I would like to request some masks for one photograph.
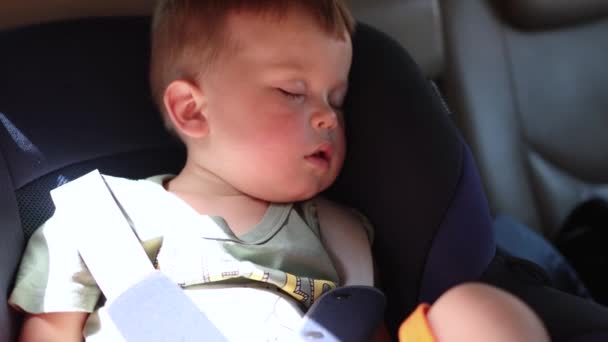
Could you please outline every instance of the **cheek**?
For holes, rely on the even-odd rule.
[[[216,118],[215,126],[217,134],[223,136],[217,140],[222,141],[222,145],[228,144],[230,148],[246,154],[270,157],[273,152],[280,156],[296,148],[310,148],[305,144],[310,138],[311,133],[305,128],[309,126],[306,120],[306,115],[294,108],[282,105],[275,100],[261,96],[242,98],[237,102],[229,102],[223,107]]]
[[[284,125],[278,125],[264,134],[258,135],[258,146],[262,147],[259,151],[271,160],[272,158],[274,163],[290,163],[294,158],[301,157],[306,154],[310,148],[306,143],[306,134],[295,125],[286,124]]]
[[[336,134],[336,141],[335,141],[337,157],[341,167],[344,161],[346,154],[347,146],[345,134],[343,130],[339,130],[341,131]]]
[[[262,145],[276,145],[286,147],[291,144],[296,144],[304,142],[308,133],[306,129],[306,124],[305,115],[285,110],[278,110],[275,108],[269,108],[268,110],[257,114],[257,119],[251,123],[251,127],[254,131],[250,133],[252,138],[258,143]]]
[[[250,124],[246,129],[240,130],[231,140],[235,145],[232,146],[232,152],[237,152],[243,158],[264,167],[264,165],[286,166],[294,162],[294,159],[301,157],[307,153],[310,148],[306,143],[307,139],[305,130],[302,130],[300,125],[293,122],[295,120],[282,120],[278,118],[274,120],[258,120]]]

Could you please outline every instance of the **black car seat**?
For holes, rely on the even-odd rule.
[[[582,230],[577,229],[578,237],[569,233],[577,228],[585,228],[588,232],[591,227],[571,227],[571,214],[581,206],[588,207],[587,202],[608,199],[608,101],[604,93],[608,83],[608,2],[603,0],[568,1],[522,0],[460,0],[442,2],[445,30],[446,56],[445,92],[455,113],[455,119],[474,152],[493,213],[497,215],[508,215],[537,231],[560,248],[576,267],[594,297],[608,304],[608,282],[599,279],[596,270],[608,267],[606,230],[608,219],[594,225],[603,232],[580,238]]]
[[[0,341],[15,341],[17,318],[6,306],[6,300],[22,249],[33,230],[50,217],[54,210],[48,190],[96,168],[131,177],[140,177],[154,173],[178,170],[183,157],[183,152],[157,121],[156,112],[147,95],[147,68],[144,53],[148,49],[146,21],[140,20],[118,32],[109,24],[107,33],[100,25],[93,29],[86,25],[51,25],[28,29],[0,32],[0,43],[6,53],[0,59],[0,121],[0,172],[2,176],[0,198],[1,269],[0,280],[2,291],[0,315]]]
[[[379,269],[380,285],[387,297],[386,321],[392,333],[420,301],[432,302],[449,287],[466,281],[480,280],[506,288],[530,304],[541,317],[556,341],[577,337],[608,338],[608,309],[546,288],[541,274],[527,264],[505,257],[496,251],[491,228],[491,218],[472,157],[429,83],[399,44],[376,30],[360,24],[354,40],[354,55],[350,90],[345,106],[349,151],[342,174],[327,195],[361,210],[376,226],[374,254]],[[184,151],[163,129],[159,115],[150,102],[147,85],[148,19],[128,17],[82,20],[47,24],[0,32],[0,46],[6,47],[0,57],[0,118],[0,190],[0,284],[2,291],[0,310],[0,341],[12,341],[17,337],[19,315],[7,308],[6,301],[24,244],[34,228],[51,215],[53,208],[47,191],[94,168],[108,174],[130,177],[143,177],[153,174],[178,171]]]

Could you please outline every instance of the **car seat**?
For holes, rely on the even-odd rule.
[[[457,114],[455,119],[475,154],[492,210],[495,214],[508,214],[552,240],[556,238],[569,213],[581,202],[595,197],[608,198],[608,105],[604,91],[608,83],[608,39],[608,2],[601,0],[570,1],[518,0],[463,0],[441,2],[444,16],[447,67],[444,84],[449,102]]]
[[[587,202],[608,199],[608,104],[602,90],[608,85],[608,39],[608,2],[602,0],[576,1],[514,1],[465,0],[443,2],[447,60],[445,87],[449,102],[457,114],[455,119],[475,154],[493,212],[497,215],[507,215],[535,230],[557,246],[568,257],[595,298],[604,304],[608,303],[607,281],[598,280],[594,269],[607,267],[605,248],[606,239],[582,248],[569,248],[580,240],[599,236],[595,231],[581,235],[582,227],[569,227],[568,222],[572,213]],[[603,231],[608,222],[604,220],[596,225]],[[566,233],[577,230],[578,238]]]
[[[573,338],[608,338],[608,309],[544,287],[542,274],[527,263],[509,258],[496,251],[491,228],[491,218],[472,157],[429,83],[399,44],[369,26],[359,24],[355,38],[351,87],[345,106],[349,150],[342,174],[326,195],[363,211],[376,226],[376,239],[373,248],[379,272],[379,285],[387,296],[386,322],[393,335],[398,326],[420,301],[432,302],[447,289],[462,282],[480,280],[503,287],[529,303],[546,324],[553,339],[557,341]],[[18,333],[19,316],[7,307],[6,301],[24,244],[35,228],[53,213],[49,190],[96,168],[107,174],[138,178],[160,173],[177,172],[184,157],[183,149],[163,128],[160,118],[149,97],[147,84],[148,18],[127,17],[77,20],[34,26],[0,32],[0,46],[5,47],[0,55],[0,190],[0,284],[2,291],[0,310],[0,341],[14,341]]]
[[[437,79],[444,70],[444,49],[441,14],[439,0],[349,0],[348,4],[358,21],[368,24],[392,37],[406,49],[426,77],[430,79]]]

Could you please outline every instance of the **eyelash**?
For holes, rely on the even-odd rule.
[[[306,95],[300,94],[292,93],[283,89],[279,88],[277,88],[283,95],[291,99],[296,100],[302,100],[305,96]]]
[[[292,93],[281,88],[277,88],[281,93],[284,96],[288,98],[293,100],[300,101],[304,99],[306,95],[302,94]],[[343,112],[343,105],[341,104],[339,105],[331,105],[331,107],[335,110],[339,112]]]
[[[339,104],[341,105],[331,105],[331,106],[334,110],[339,112],[343,112],[343,104]]]

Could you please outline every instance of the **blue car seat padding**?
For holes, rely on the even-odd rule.
[[[366,286],[348,286],[334,289],[326,293],[317,300],[305,314],[303,325],[300,329],[300,335],[303,341],[318,340],[329,342],[332,338],[338,341],[366,342],[371,341],[383,321],[385,305],[385,298],[382,292],[374,288]],[[328,335],[322,332],[327,331]]]
[[[327,196],[360,210],[370,218],[376,228],[374,254],[378,268],[379,284],[386,296],[386,321],[391,334],[422,299],[432,299],[453,285],[464,281],[481,280],[506,289],[524,300],[538,313],[555,341],[583,338],[605,337],[608,330],[608,313],[604,307],[550,289],[534,275],[535,270],[498,252],[490,261],[494,245],[487,208],[470,155],[437,96],[404,50],[395,42],[368,26],[359,25],[354,40],[354,52],[349,91],[345,105],[348,152],[343,171]],[[161,120],[149,97],[147,84],[148,18],[106,18],[58,23],[0,32],[0,111],[6,119],[1,123],[15,128],[37,148],[25,151],[7,128],[0,130],[0,188],[1,218],[0,281],[3,297],[10,291],[12,278],[25,240],[33,228],[51,215],[53,211],[48,190],[98,167],[102,173],[135,178],[178,171],[184,155],[183,150],[163,129]],[[0,307],[0,338],[14,339],[19,318],[4,305]]]
[[[14,196],[14,190],[11,183],[11,176],[6,168],[6,162],[1,152],[0,154],[0,271],[0,287],[2,291],[0,295],[0,341],[12,341],[16,340],[16,332],[18,328],[18,320],[13,312],[9,311],[7,304],[7,300],[8,292],[12,285],[12,280],[19,262],[24,243],[24,236],[20,226],[17,202]]]
[[[421,282],[420,301],[433,303],[447,288],[472,279],[478,279],[488,266],[496,253],[493,231],[490,227],[492,222],[479,178],[476,173],[472,156],[468,148],[463,144],[464,153],[460,180],[451,205],[444,216],[444,220],[435,237],[426,262],[426,267]],[[462,230],[463,224],[468,225],[468,234],[463,234]],[[475,239],[476,248],[471,248],[471,239]]]

